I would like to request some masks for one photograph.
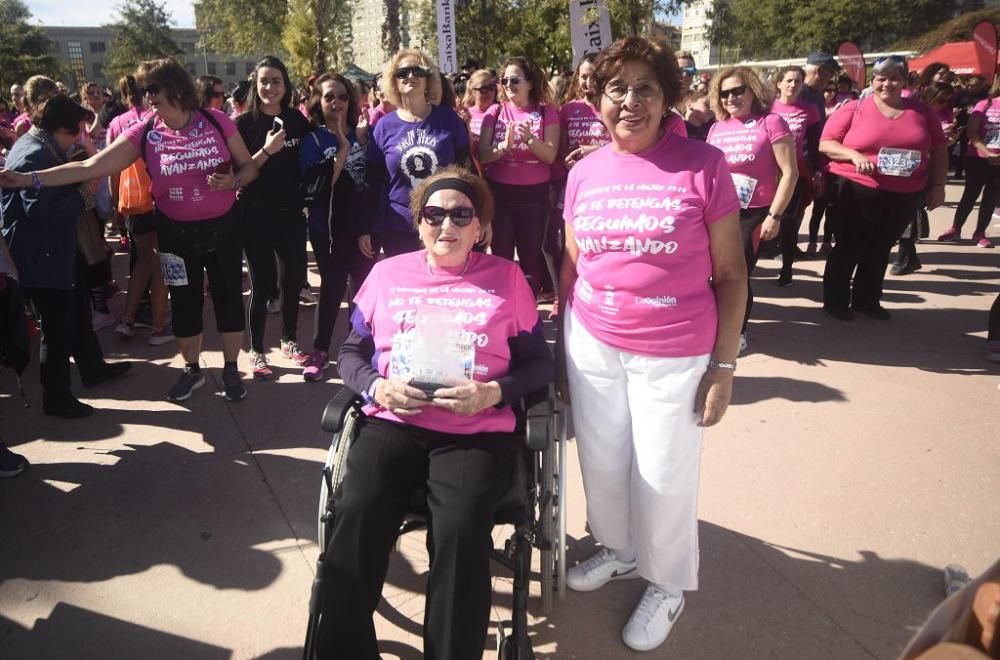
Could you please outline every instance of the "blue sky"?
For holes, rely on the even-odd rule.
[[[56,26],[90,26],[101,25],[113,22],[119,0],[87,0],[83,2],[71,2],[67,0],[26,0],[27,5],[33,16],[33,22]],[[192,0],[166,0],[165,4],[168,11],[172,13],[176,27],[195,27]]]

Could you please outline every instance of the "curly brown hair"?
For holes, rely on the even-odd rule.
[[[602,95],[607,84],[620,73],[627,62],[644,62],[652,69],[664,96],[666,107],[673,107],[681,97],[682,91],[681,73],[674,53],[668,45],[641,36],[629,36],[616,41],[602,51],[595,65],[594,77],[596,81],[598,93]]]
[[[199,106],[197,93],[190,73],[172,57],[141,62],[135,73],[135,80],[142,89],[151,84],[157,84],[162,88],[170,102],[187,111],[195,111]]]
[[[494,200],[489,186],[486,181],[466,168],[458,165],[450,165],[439,170],[431,176],[423,180],[412,190],[410,198],[410,209],[414,228],[418,227],[424,204],[425,192],[432,183],[444,179],[458,179],[472,188],[478,199],[474,204],[481,227],[488,227],[492,222],[494,215]]]

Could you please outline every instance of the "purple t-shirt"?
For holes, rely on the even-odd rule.
[[[718,148],[724,153],[744,208],[757,208],[771,205],[777,189],[779,171],[772,144],[791,134],[784,120],[776,114],[759,115],[755,114],[742,119],[731,118],[714,123],[708,133],[707,143]]]
[[[486,166],[486,177],[496,182],[511,185],[535,185],[549,181],[552,175],[550,164],[539,160],[519,135],[514,135],[511,150],[495,161]],[[545,127],[559,123],[558,114],[551,104],[544,104],[540,110],[535,107],[520,109],[508,101],[490,107],[483,120],[482,127],[493,127],[493,147],[498,147],[505,139],[507,127],[514,122],[530,122],[533,139],[544,140]]]
[[[376,264],[354,299],[356,305],[351,327],[362,337],[372,337],[375,347],[372,364],[383,377],[397,376],[405,357],[406,336],[414,334],[416,314],[429,310],[443,313],[474,351],[470,367],[472,380],[488,382],[507,375],[511,358],[508,338],[541,331],[534,295],[518,266],[509,260],[483,253],[471,252],[466,265],[446,269],[429,267],[424,250],[386,259]],[[458,434],[514,431],[515,418],[510,406],[488,408],[471,417],[461,416],[439,407],[427,406],[418,414],[401,418],[378,406],[370,405],[365,408],[366,414],[437,431]],[[405,354],[393,356],[394,346]]]
[[[368,146],[368,171],[373,177],[382,176],[383,180],[370,180],[371,185],[386,186],[388,202],[385,212],[384,229],[413,232],[409,208],[410,194],[414,186],[443,167],[456,163],[459,157],[469,153],[469,133],[464,123],[453,109],[432,105],[431,114],[419,122],[403,121],[396,110],[384,116],[375,128]]]
[[[214,109],[203,109],[211,114],[224,131],[221,136],[209,120],[198,111],[194,111],[188,125],[176,131],[166,126],[158,114],[146,138],[145,153],[139,156],[144,157],[150,174],[152,195],[158,209],[169,218],[180,222],[205,220],[221,216],[228,212],[236,201],[236,190],[219,191],[210,189],[205,180],[219,164],[232,159],[226,140],[237,132],[236,126],[226,114]],[[141,150],[142,137],[145,130],[145,122],[137,122],[125,130],[124,134],[137,150]]]
[[[667,131],[657,144],[641,154],[620,153],[610,144],[585,157],[568,172],[563,219],[572,227],[578,249],[577,278],[572,297],[571,310],[590,333],[606,345],[635,354],[660,357],[685,357],[708,354],[714,346],[717,328],[717,306],[710,280],[712,272],[708,226],[740,208],[726,161],[717,149]]]

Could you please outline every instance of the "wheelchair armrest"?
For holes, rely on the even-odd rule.
[[[361,401],[361,397],[347,387],[341,387],[331,400],[327,404],[323,412],[321,420],[321,426],[324,431],[330,433],[337,433],[342,429],[346,415],[351,408],[360,405]]]
[[[526,442],[529,449],[533,451],[544,451],[548,449],[552,441],[552,402],[548,387],[533,392],[524,397],[522,404],[525,411],[525,428]]]

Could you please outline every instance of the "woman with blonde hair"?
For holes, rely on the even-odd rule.
[[[493,73],[485,69],[479,69],[471,75],[466,85],[466,90],[461,102],[463,117],[468,125],[471,136],[472,148],[471,152],[477,156],[482,123],[488,110],[497,103],[497,81]]]

